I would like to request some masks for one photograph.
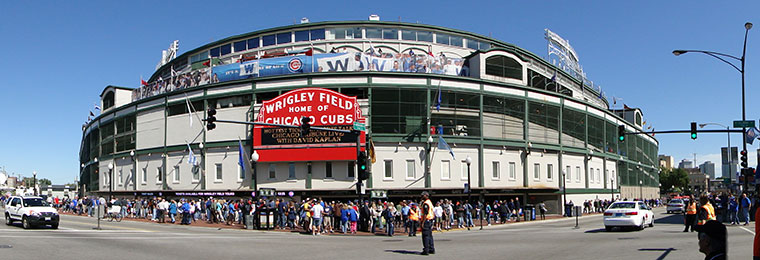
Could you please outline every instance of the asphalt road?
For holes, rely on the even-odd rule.
[[[421,248],[421,237],[351,236],[313,236],[294,233],[207,228],[125,221],[118,223],[101,222],[101,230],[94,230],[97,221],[92,218],[64,215],[59,229],[39,228],[25,231],[18,223],[12,226],[0,225],[0,259],[180,259],[234,259],[238,258],[259,259],[417,259],[426,257],[418,255]],[[600,215],[582,217],[579,221],[579,228],[575,228],[575,218],[487,227],[483,230],[435,232],[436,258],[451,259],[650,259],[701,259],[705,256],[698,252],[696,233],[683,233],[682,219],[680,215],[664,214],[664,209],[657,209],[655,227],[639,231],[604,231]],[[751,225],[746,227],[729,226],[729,256],[733,259],[751,259],[754,227]]]

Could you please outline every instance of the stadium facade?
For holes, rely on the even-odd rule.
[[[587,199],[658,197],[657,140],[649,135],[629,135],[624,142],[618,142],[618,124],[630,132],[644,131],[640,108],[611,109],[601,91],[532,53],[511,44],[469,32],[427,25],[373,20],[305,23],[263,30],[234,36],[201,46],[166,62],[138,89],[108,85],[101,93],[102,113],[82,127],[80,188],[84,193],[128,197],[152,196],[183,197],[251,197],[259,188],[275,188],[279,197],[303,197],[356,198],[355,137],[314,131],[306,138],[293,130],[218,123],[215,130],[206,131],[204,121],[208,108],[216,108],[218,120],[252,121],[299,125],[297,117],[317,115],[315,126],[350,129],[354,122],[366,123],[366,132],[360,137],[361,147],[372,155],[371,176],[365,183],[367,195],[399,199],[415,196],[422,190],[430,190],[434,197],[465,198],[464,186],[470,179],[472,195],[490,200],[519,197],[528,203],[546,202],[550,212],[557,212],[564,199],[578,204]],[[260,156],[251,169],[247,166],[252,152]]]

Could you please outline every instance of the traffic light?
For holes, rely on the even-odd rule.
[[[366,152],[359,152],[359,153],[357,157],[357,167],[359,180],[366,180],[369,178],[368,163],[367,156]]]
[[[618,133],[620,143],[625,141],[625,126],[623,125],[619,125],[618,128]]]
[[[741,155],[740,159],[742,168],[746,168],[748,167],[747,156],[747,152],[746,150],[742,150],[740,153]]]
[[[301,132],[302,136],[303,136],[307,135],[310,131],[310,126],[311,128],[310,121],[311,121],[310,117],[303,116],[301,120]]]
[[[695,122],[691,122],[691,127],[690,131],[691,135],[691,139],[695,140],[696,138],[697,140],[697,123]]]
[[[207,126],[206,126],[208,131],[215,129],[216,126],[214,122],[217,120],[215,116],[216,114],[216,110],[212,108],[211,108],[207,110],[207,117],[206,122]]]

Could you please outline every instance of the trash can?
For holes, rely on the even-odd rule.
[[[245,222],[246,228],[250,230],[254,229],[254,217],[253,215],[249,215],[244,219],[246,220]]]
[[[532,220],[536,219],[535,218],[535,206],[532,204],[526,204],[523,209],[524,214],[523,217],[525,221]]]
[[[574,206],[573,209],[573,216],[579,216],[579,217],[583,215],[583,211],[581,206]]]
[[[259,217],[259,228],[262,229],[272,229],[274,226],[274,217],[271,210],[262,210]]]

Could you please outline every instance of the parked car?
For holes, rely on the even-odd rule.
[[[607,231],[611,231],[615,227],[632,227],[643,230],[647,224],[650,228],[654,226],[654,218],[655,216],[650,207],[640,201],[625,201],[621,202],[614,202],[604,213],[603,222]]]
[[[21,221],[23,228],[28,229],[36,226],[45,225],[49,225],[54,229],[58,229],[60,217],[56,210],[49,205],[42,197],[34,196],[12,196],[5,208],[5,215],[6,225],[12,225],[14,221]]]

